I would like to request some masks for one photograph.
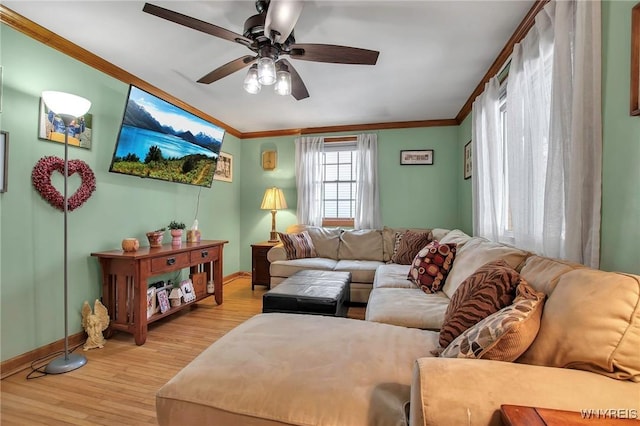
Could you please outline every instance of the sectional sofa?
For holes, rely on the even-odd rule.
[[[615,410],[631,417],[640,413],[640,276],[595,270],[555,259],[545,258],[518,249],[454,231],[434,230],[431,235],[443,244],[456,244],[457,253],[440,291],[428,294],[406,279],[411,266],[380,261],[369,284],[360,280],[362,291],[369,293],[366,321],[309,315],[261,314],[249,319],[212,345],[157,392],[157,412],[159,424],[316,425],[500,425],[500,404],[514,404],[570,410]],[[462,351],[448,359],[449,345],[438,358],[440,334],[450,307],[473,276],[490,262],[501,262],[516,270],[536,294],[546,297],[534,333],[514,362],[471,358]],[[342,259],[332,259],[331,265],[334,270]]]

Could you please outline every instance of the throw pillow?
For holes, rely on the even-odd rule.
[[[523,280],[517,272],[502,259],[484,264],[463,281],[453,295],[446,311],[439,337],[440,347],[445,348],[464,331],[481,320],[512,303],[516,288]]]
[[[512,362],[522,355],[533,342],[539,330],[545,295],[535,291],[524,279],[517,288],[517,295],[512,304],[485,318],[462,333],[448,345],[441,354],[442,357],[484,359]]]
[[[296,234],[290,234],[278,233],[278,234],[286,252],[288,260],[303,258],[316,257],[317,255],[313,243],[307,230]]]
[[[441,244],[437,241],[432,241],[418,252],[413,261],[407,278],[414,283],[426,293],[434,293],[440,290],[444,284],[455,257],[457,245],[455,243]]]
[[[396,243],[394,247],[394,252],[391,258],[391,262],[397,264],[410,265],[418,252],[428,244],[432,239],[430,231],[422,232],[417,232],[409,230],[403,233],[396,233]]]

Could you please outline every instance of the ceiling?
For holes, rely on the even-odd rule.
[[[142,12],[144,1],[43,1],[3,0],[3,5],[160,89],[206,113],[242,133],[291,129],[421,120],[454,119],[533,4],[533,0],[387,1],[338,1],[322,0],[306,1],[295,29],[296,42],[344,45],[380,51],[376,66],[333,64],[290,60],[306,85],[311,97],[302,100],[276,95],[269,86],[256,95],[247,94],[242,88],[244,69],[207,86],[195,81],[219,66],[251,52],[243,46],[196,31]],[[152,1],[151,3],[209,22],[241,34],[245,20],[256,12],[254,1]]]

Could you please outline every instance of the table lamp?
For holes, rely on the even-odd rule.
[[[272,218],[272,227],[269,242],[278,242],[278,236],[276,230],[276,216],[277,210],[288,208],[286,202],[283,192],[280,188],[275,187],[271,187],[266,189],[261,206],[260,208],[264,210],[271,210]]]

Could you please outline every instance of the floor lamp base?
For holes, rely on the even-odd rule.
[[[53,360],[45,367],[45,372],[48,374],[60,374],[68,372],[79,368],[83,366],[87,363],[87,359],[84,355],[72,354],[68,354],[68,356],[64,355]]]

